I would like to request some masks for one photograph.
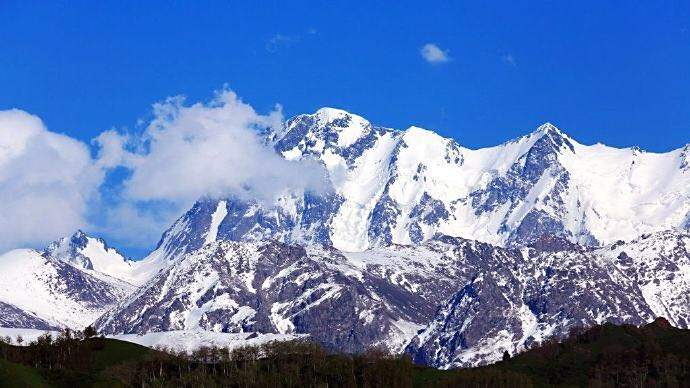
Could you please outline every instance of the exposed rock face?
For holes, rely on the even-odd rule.
[[[278,240],[288,243],[317,244],[331,245],[328,226],[334,210],[339,205],[339,197],[333,194],[327,195],[317,195],[308,192],[283,197],[279,203],[268,208],[254,201],[243,200],[235,197],[219,200],[203,199],[196,202],[193,207],[180,218],[163,236],[157,248],[166,258],[173,258],[197,250],[207,243],[215,240],[244,241]],[[212,215],[222,210],[223,217],[214,224]]]
[[[686,231],[665,231],[656,233],[644,235],[628,243],[617,243],[594,251],[605,261],[611,261],[620,272],[619,278],[639,290],[649,307],[657,317],[664,317],[676,327],[686,328],[690,327],[690,255],[690,234]]]
[[[22,310],[10,304],[0,302],[0,327],[19,328],[27,328],[43,330],[58,330],[57,326],[52,325],[48,322],[28,312]]]
[[[361,351],[371,346],[381,344],[400,347],[410,335],[409,326],[419,327],[433,312],[429,307],[438,300],[426,301],[424,295],[416,295],[404,287],[392,283],[352,264],[338,251],[328,248],[305,248],[277,242],[247,243],[222,241],[210,244],[184,257],[156,277],[146,286],[97,321],[98,329],[109,334],[144,333],[153,331],[190,330],[198,329],[227,332],[305,333],[330,347],[345,351]],[[449,289],[451,278],[444,280]]]
[[[561,239],[550,237],[542,238],[531,247],[521,250],[522,260],[493,260],[491,254],[489,261],[477,268],[477,273],[438,310],[432,322],[412,340],[406,350],[419,362],[443,368],[474,365],[498,360],[504,350],[514,353],[549,338],[564,338],[572,327],[586,327],[605,322],[634,324],[640,325],[662,316],[677,327],[689,328],[690,304],[688,299],[690,258],[690,234],[667,231],[642,237],[629,243],[621,242],[595,249],[583,248]]]
[[[305,247],[277,242],[214,242],[182,257],[135,294],[98,320],[97,325],[103,332],[115,334],[197,329],[224,332],[257,332],[308,335],[332,348],[344,351],[360,351],[372,346],[383,346],[396,351],[404,347],[419,362],[442,368],[483,364],[499,359],[505,349],[512,354],[547,339],[564,337],[572,327],[585,327],[605,322],[643,324],[663,315],[676,326],[687,327],[690,309],[687,297],[690,284],[685,273],[690,266],[690,236],[681,232],[663,232],[627,243],[619,243],[596,249],[583,247],[563,238],[544,236],[526,248],[508,249],[474,241],[440,235],[420,245],[384,247],[356,253],[344,253],[329,247]]]
[[[93,270],[93,264],[90,259],[81,253],[82,250],[88,246],[89,238],[80,230],[68,238],[63,238],[50,244],[45,250],[44,254],[51,257],[72,263],[79,267],[90,270]]]
[[[690,170],[690,143],[683,148],[683,149],[681,153],[680,162],[680,169],[684,171]]]
[[[129,296],[126,290],[93,275],[70,260],[61,260],[33,251],[18,251],[0,260],[7,268],[0,300],[4,325],[40,328],[67,326],[81,328],[107,310],[96,322],[98,329],[107,334],[138,334],[176,330],[245,333],[307,334],[331,348],[354,353],[376,345],[411,354],[415,361],[443,368],[481,364],[497,360],[506,349],[512,354],[544,340],[566,336],[571,328],[607,322],[641,324],[663,315],[673,326],[688,327],[690,314],[690,234],[679,230],[646,235],[627,243],[621,241],[599,248],[584,247],[558,236],[542,236],[527,247],[505,248],[471,240],[439,235],[419,245],[391,245],[360,252],[343,252],[328,246],[286,244],[278,241],[245,242],[207,240],[200,248],[174,257],[159,272]],[[31,294],[30,304],[22,295]],[[33,274],[23,277],[15,273]]]

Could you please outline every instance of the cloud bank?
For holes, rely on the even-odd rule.
[[[39,118],[20,110],[0,111],[0,251],[27,246],[35,246],[73,232],[87,224],[86,218],[91,202],[96,199],[97,191],[103,180],[104,172],[93,163],[88,145],[67,136],[50,132]]]
[[[249,105],[241,101],[233,91],[223,90],[208,104],[196,103],[185,107],[183,98],[175,97],[154,106],[154,118],[142,135],[132,139],[112,131],[102,134],[96,141],[101,147],[100,159],[107,166],[121,165],[132,171],[131,177],[124,182],[124,194],[127,199],[137,201],[163,200],[179,203],[186,203],[202,196],[222,197],[232,195],[269,202],[286,190],[307,190],[320,191],[327,188],[326,174],[320,163],[313,161],[287,161],[264,144],[258,133],[264,131],[278,131],[282,125],[283,117],[279,106],[267,115],[260,115]]]
[[[316,161],[286,161],[266,145],[260,133],[279,130],[283,122],[280,105],[266,115],[259,114],[232,91],[225,89],[218,92],[211,102],[186,105],[183,97],[170,98],[153,106],[153,118],[140,133],[129,134],[114,130],[104,131],[89,145],[69,137],[48,131],[39,118],[18,110],[0,112],[0,251],[17,247],[36,246],[71,233],[78,228],[95,230],[121,241],[125,240],[134,245],[153,244],[165,227],[195,200],[203,196],[218,197],[236,196],[245,199],[271,202],[287,191],[318,191],[331,190],[325,169]],[[113,170],[120,172],[118,180],[111,178]],[[103,190],[111,193],[106,202],[102,197]]]

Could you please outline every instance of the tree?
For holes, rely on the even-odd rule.
[[[90,325],[84,329],[83,336],[87,339],[94,337],[98,335],[97,331]]]
[[[17,335],[15,342],[20,346],[21,346],[24,341],[23,337],[21,335]]]
[[[51,333],[47,331],[46,332],[40,335],[36,340],[38,345],[47,347],[53,344],[53,338]]]
[[[64,330],[60,332],[59,337],[64,340],[67,341],[72,340],[72,332],[69,328],[62,329]]]
[[[508,350],[504,351],[502,358],[503,361],[507,361],[510,360],[511,357],[509,352],[507,351]]]

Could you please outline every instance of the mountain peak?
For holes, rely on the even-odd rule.
[[[63,237],[49,244],[42,252],[44,256],[70,264],[81,269],[91,270],[96,271],[121,280],[130,281],[131,279],[127,278],[127,273],[130,269],[130,261],[123,255],[114,248],[110,247],[103,239],[90,236],[81,230],[78,230],[69,237]]]
[[[305,114],[294,117],[286,122],[284,130],[275,143],[275,149],[279,152],[283,153],[292,151],[297,147],[301,154],[305,152],[320,154],[325,148],[342,149],[349,147],[372,132],[372,125],[362,117],[340,109],[324,107],[311,114]]]
[[[548,147],[556,151],[560,149],[564,146],[574,152],[573,141],[571,137],[570,137],[557,127],[550,122],[546,122],[541,125],[526,138],[536,139],[536,144],[550,144]]]
[[[104,249],[108,250],[111,249],[115,249],[107,245],[106,241],[101,238],[90,235],[86,233],[83,230],[79,229],[70,237],[57,240],[55,243],[68,243],[75,249],[82,249],[88,246],[90,241],[95,241],[103,245]]]
[[[79,229],[68,237],[63,237],[56,240],[49,244],[45,251],[56,258],[59,256],[71,255],[75,252],[86,247],[88,245],[90,237],[80,229]]]
[[[88,240],[89,236],[80,229],[78,229],[69,239],[70,243],[82,248],[86,246],[88,244]]]
[[[544,122],[546,123],[541,124],[534,133],[539,134],[545,135],[547,134],[554,135],[560,137],[568,137],[568,135],[566,134],[553,124],[549,122]]]
[[[316,118],[318,125],[325,128],[329,128],[327,132],[333,132],[337,134],[339,146],[346,146],[354,142],[360,137],[366,134],[371,126],[369,121],[358,115],[350,113],[345,110],[327,107],[318,109],[312,116]]]
[[[335,108],[329,107],[322,107],[316,111],[313,115],[327,122],[331,122],[335,120],[344,118],[348,116],[356,116],[342,109]]]

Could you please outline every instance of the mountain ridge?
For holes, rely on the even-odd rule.
[[[287,337],[307,335],[335,350],[357,352],[379,346],[395,352],[405,351],[418,362],[441,368],[478,365],[494,361],[505,351],[515,353],[547,339],[564,337],[573,326],[589,326],[606,322],[644,324],[662,315],[677,328],[690,326],[690,208],[690,170],[685,167],[688,147],[661,154],[596,145],[584,146],[548,122],[526,135],[494,147],[472,150],[419,126],[401,130],[376,126],[359,116],[329,107],[315,112],[288,119],[281,131],[263,133],[267,144],[288,160],[315,159],[324,165],[334,189],[328,192],[284,191],[271,204],[232,195],[200,198],[165,231],[155,249],[141,261],[130,260],[101,240],[79,231],[48,246],[44,251],[24,250],[0,257],[17,275],[6,280],[14,289],[0,287],[0,309],[9,317],[4,324],[81,328],[90,323],[108,335],[130,335],[162,332],[269,333]],[[34,306],[22,294],[35,291]],[[62,301],[51,307],[51,297]]]
[[[601,145],[582,146],[548,121],[529,134],[493,147],[471,150],[427,130],[415,127],[402,131],[373,125],[361,117],[342,110],[323,108],[312,114],[300,115],[288,120],[281,133],[268,135],[275,150],[288,159],[315,158],[326,166],[335,191],[327,195],[308,192],[289,192],[267,205],[230,197],[218,199],[232,208],[226,217],[234,217],[234,221],[221,222],[220,236],[234,240],[272,238],[287,242],[331,244],[344,251],[361,251],[380,244],[415,244],[432,237],[436,232],[483,241],[502,246],[528,244],[544,234],[556,234],[585,245],[601,245],[619,240],[629,240],[642,234],[665,229],[688,227],[690,220],[690,194],[685,183],[690,184],[690,170],[682,169],[683,149],[661,154],[641,152],[635,149],[617,149]],[[349,132],[359,135],[343,141],[339,135]],[[661,180],[654,177],[665,170],[667,177]],[[662,201],[649,202],[653,195],[660,196]],[[641,217],[653,213],[653,220]]]

